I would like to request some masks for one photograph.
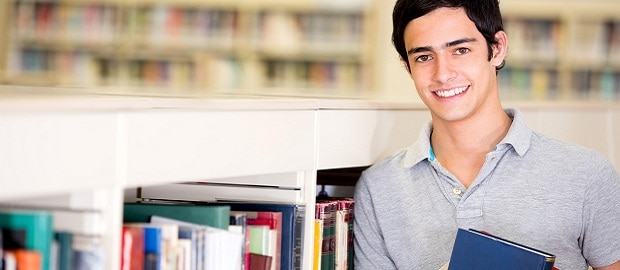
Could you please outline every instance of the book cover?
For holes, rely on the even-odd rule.
[[[270,255],[269,248],[270,250],[269,227],[265,225],[248,225],[248,229],[250,237],[250,247],[249,252],[251,253],[269,256]]]
[[[144,226],[144,258],[145,256],[144,265],[144,270],[160,270],[162,265],[162,230],[158,227]]]
[[[178,255],[178,260],[177,269],[180,270],[191,270],[192,268],[191,259],[192,251],[192,243],[190,239],[183,239],[179,238],[178,241],[177,251]]]
[[[3,253],[3,257],[2,262],[3,270],[17,270],[17,264],[15,256],[12,250],[4,250]]]
[[[38,251],[22,249],[12,251],[15,257],[17,268],[19,270],[38,270],[42,269],[42,254]]]
[[[73,269],[104,270],[105,262],[105,255],[104,249],[102,245],[102,240],[100,236],[82,235],[73,235]]]
[[[314,246],[313,261],[313,270],[320,270],[321,260],[322,255],[321,253],[322,249],[323,227],[323,221],[315,218],[314,223],[314,236],[313,241],[314,239],[313,248]]]
[[[190,246],[187,252],[189,258],[188,267],[191,269],[197,269],[198,262],[197,262],[199,254],[203,253],[202,252],[201,239],[200,240],[202,232],[201,233],[200,229],[188,226],[184,226],[180,225],[179,228],[179,233],[178,237],[179,241],[184,240],[188,241]]]
[[[242,212],[237,212],[231,211],[230,226],[239,226],[243,236],[244,242],[242,248],[242,261],[240,267],[241,270],[249,270],[249,266],[250,254],[249,249],[250,241],[248,229],[247,224],[247,215]]]
[[[190,259],[189,266],[190,269],[202,269],[202,263],[204,260],[204,243],[206,235],[206,227],[192,223],[154,215],[150,219],[150,224],[158,225],[161,224],[176,224],[178,227],[178,240],[188,240],[190,244],[189,255]]]
[[[321,263],[320,270],[335,270],[335,219],[337,203],[333,201],[317,201],[315,205],[315,219],[321,220],[323,223],[323,228],[321,256]]]
[[[449,265],[449,270],[467,270],[490,269],[519,270],[552,270],[555,260],[555,256],[549,253],[483,232],[472,229],[467,230],[459,228],[456,237]]]
[[[272,265],[273,258],[270,256],[252,253],[250,253],[250,265],[249,269],[252,270],[267,270],[271,269]]]
[[[52,228],[52,215],[49,213],[44,211],[14,210],[3,210],[0,213],[0,228],[24,229],[26,234],[26,249],[39,252],[41,255],[41,265],[43,270],[48,270],[50,266],[50,258],[53,235]]]
[[[335,246],[334,250],[336,261],[335,270],[341,270],[345,269],[350,270],[354,269],[354,265],[353,261],[354,253],[353,247],[354,241],[353,229],[354,215],[354,199],[350,197],[330,197],[322,199],[317,198],[317,202],[335,202],[337,209],[332,215],[335,215],[335,235],[334,233]]]
[[[263,211],[282,212],[282,224],[281,265],[281,269],[292,269],[296,270],[301,269],[302,239],[304,229],[303,224],[304,224],[305,206],[298,204],[273,203],[263,202],[224,201],[223,201],[207,203],[210,205],[229,205],[232,211]]]
[[[72,242],[73,244],[73,234],[68,232],[54,232],[54,239],[58,244],[58,255],[57,264],[58,270],[68,270],[72,269],[73,253]],[[125,269],[128,270],[130,269]]]
[[[142,228],[138,227],[127,226],[123,226],[122,230],[121,251],[121,270],[142,270],[144,265],[144,232]]]
[[[226,230],[228,229],[230,214],[230,207],[223,205],[199,205],[177,204],[143,203],[124,203],[123,218],[124,222],[149,222],[150,216],[156,215],[164,217],[192,223],[199,225],[209,226]]]
[[[247,225],[265,225],[269,227],[270,233],[270,242],[269,255],[273,257],[274,261],[272,265],[272,270],[277,270],[281,269],[281,257],[282,235],[282,212],[258,211],[245,211],[242,213],[246,213],[247,217],[246,221]],[[233,211],[234,214],[237,211]]]
[[[192,228],[195,229],[192,234],[196,233],[197,244],[196,269],[237,269],[241,265],[243,238],[242,234],[223,229],[212,227],[194,224],[188,222],[157,216],[152,216],[150,220],[151,224],[174,224],[178,225],[179,231],[179,239],[186,229]]]

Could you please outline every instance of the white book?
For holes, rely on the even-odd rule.
[[[238,266],[241,262],[242,256],[241,252],[243,243],[243,234],[236,232],[231,232],[227,230],[185,222],[158,216],[152,216],[150,222],[153,224],[157,224],[169,222],[174,222],[180,226],[186,226],[201,229],[205,235],[202,244],[203,248],[197,255],[199,258],[197,262],[197,269],[214,270],[238,270]]]

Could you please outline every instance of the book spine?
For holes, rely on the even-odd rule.
[[[334,244],[334,218],[333,213],[335,203],[329,202],[317,202],[316,207],[316,218],[323,221],[323,234],[321,256],[321,270],[334,270],[335,263]]]
[[[144,227],[144,256],[145,254],[144,263],[144,270],[161,270],[161,248],[162,236],[160,228],[152,227]]]
[[[305,217],[305,206],[299,205],[296,210],[295,213],[294,236],[295,238],[293,243],[294,245],[293,261],[293,265],[295,270],[302,270],[302,258],[304,245],[303,244],[303,237],[305,229],[304,223]]]

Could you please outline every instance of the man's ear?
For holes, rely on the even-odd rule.
[[[409,66],[408,61],[404,60],[401,56],[400,60],[401,64],[405,70],[406,71],[410,74],[411,74],[411,71]]]
[[[496,67],[499,67],[503,65],[506,55],[507,55],[508,41],[506,33],[503,31],[498,31],[495,35],[495,39],[496,43],[491,46],[493,51],[492,53],[492,57],[490,61],[490,63]]]

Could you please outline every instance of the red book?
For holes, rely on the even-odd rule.
[[[273,259],[271,256],[262,255],[253,253],[250,253],[250,265],[249,269],[252,270],[267,270],[271,269],[271,267]]]
[[[142,270],[144,266],[144,232],[141,227],[137,227],[123,226],[122,233],[121,263],[121,270]]]

